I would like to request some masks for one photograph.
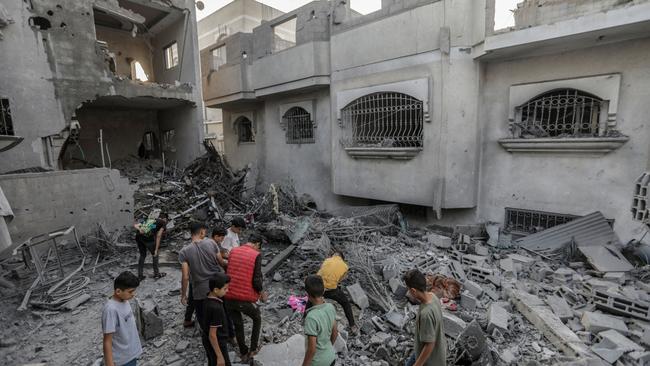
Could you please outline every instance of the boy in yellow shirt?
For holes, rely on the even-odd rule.
[[[324,296],[325,298],[333,300],[339,303],[343,307],[345,315],[348,321],[351,333],[356,333],[356,327],[351,305],[350,301],[347,295],[339,288],[339,284],[347,274],[349,268],[345,261],[342,252],[338,251],[334,251],[334,253],[322,263],[320,270],[318,271],[318,275],[322,277],[325,289]]]

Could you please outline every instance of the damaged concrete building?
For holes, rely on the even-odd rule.
[[[645,118],[650,112],[646,85],[650,80],[647,51],[650,47],[650,1],[522,1],[515,11],[515,27],[494,31],[495,0],[470,1],[430,0],[405,1],[383,0],[381,10],[362,16],[351,11],[349,1],[315,1],[260,25],[250,32],[239,32],[219,40],[201,52],[203,95],[207,107],[223,108],[225,154],[235,167],[252,166],[259,188],[270,183],[292,181],[298,192],[311,194],[319,207],[330,209],[350,204],[384,201],[400,203],[404,209],[441,225],[497,221],[507,228],[528,233],[598,210],[615,222],[615,227],[624,242],[644,231],[629,215],[629,202],[635,179],[647,168],[649,159]],[[293,34],[278,31],[290,27]]]
[[[167,167],[183,167],[201,153],[202,132],[201,88],[194,0],[112,0],[62,1],[32,0],[3,2],[0,6],[0,26],[2,33],[0,44],[0,91],[1,105],[0,134],[22,138],[22,142],[4,153],[0,162],[0,173],[13,173],[0,176],[0,182],[17,218],[9,226],[18,239],[25,239],[29,228],[37,224],[43,231],[52,230],[71,221],[83,226],[105,220],[110,227],[119,227],[132,221],[133,189],[117,170],[108,170],[123,159],[162,159]]]

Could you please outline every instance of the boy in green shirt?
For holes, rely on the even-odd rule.
[[[336,359],[336,354],[333,346],[338,335],[336,319],[336,311],[334,305],[324,302],[324,284],[322,278],[317,275],[310,275],[305,280],[305,289],[308,295],[310,303],[314,306],[307,310],[304,323],[304,329],[306,337],[306,350],[302,366],[334,366]]]
[[[442,310],[440,304],[440,300],[431,292],[427,291],[426,279],[423,273],[416,269],[408,271],[404,276],[403,279],[409,292],[420,304],[416,318],[415,327],[415,354],[406,362],[406,366],[433,366],[446,365],[446,340],[444,335]]]

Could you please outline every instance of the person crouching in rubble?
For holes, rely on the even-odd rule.
[[[323,279],[318,275],[310,275],[305,280],[305,291],[307,292],[309,302],[312,306],[306,310],[304,322],[304,332],[307,338],[305,355],[303,361],[302,366],[334,366],[336,361],[336,353],[333,346],[338,336],[338,331],[336,319],[336,311],[333,305],[324,301],[324,297],[325,288]]]
[[[230,279],[226,274],[221,273],[217,273],[209,281],[209,292],[204,303],[202,330],[202,340],[208,360],[208,366],[231,366],[231,362],[229,357],[227,344],[228,336],[226,328],[226,319],[224,305],[222,299],[228,290]]]
[[[440,301],[434,293],[427,291],[427,283],[425,275],[416,268],[407,272],[402,278],[405,283],[410,295],[420,304],[416,317],[414,333],[415,337],[415,352],[405,363],[406,366],[437,366],[446,364],[446,341],[444,336],[442,311]]]
[[[142,348],[136,324],[136,320],[128,301],[134,297],[136,289],[139,285],[140,281],[135,275],[127,271],[118,275],[114,281],[114,291],[112,296],[105,304],[102,311],[103,348],[104,362],[104,366],[136,366],[137,359],[142,353]]]
[[[236,338],[242,360],[246,364],[257,352],[261,328],[261,311],[255,303],[259,300],[266,302],[267,294],[263,290],[262,258],[260,254],[262,243],[262,237],[254,233],[249,239],[248,243],[232,249],[229,254],[227,272],[231,279],[229,290],[225,297],[225,303],[228,316],[234,323]],[[250,317],[253,322],[250,348],[246,346],[242,313]]]
[[[167,213],[160,213],[157,219],[149,219],[144,222],[134,224],[134,226],[138,231],[135,238],[139,251],[138,272],[138,276],[141,281],[146,277],[143,275],[145,259],[147,254],[147,250],[153,255],[153,262],[154,278],[159,278],[163,277],[167,274],[159,271],[159,258],[158,256],[162,239],[165,232],[168,219]]]
[[[339,287],[339,283],[344,279],[348,272],[349,267],[344,260],[344,255],[339,251],[334,251],[332,255],[323,262],[317,274],[322,277],[325,289],[324,298],[330,299],[337,302],[342,306],[350,328],[349,327],[351,333],[356,333],[357,329],[355,323],[352,307],[348,297]]]

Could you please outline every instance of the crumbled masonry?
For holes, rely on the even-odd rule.
[[[622,273],[599,271],[593,256],[586,257],[571,243],[547,245],[554,251],[551,256],[529,248],[496,248],[489,239],[482,226],[444,231],[410,226],[394,205],[351,208],[329,213],[305,206],[291,187],[275,186],[260,194],[246,192],[246,171],[233,171],[222,156],[211,149],[182,172],[168,169],[163,176],[161,167],[150,163],[140,175],[141,164],[131,165],[127,172],[141,184],[136,196],[137,218],[166,211],[172,219],[159,262],[168,277],[144,280],[133,303],[146,350],[140,361],[144,365],[198,365],[205,361],[198,328],[182,328],[184,307],[179,304],[180,275],[176,254],[190,239],[186,229],[192,221],[208,222],[210,226],[224,225],[235,216],[245,217],[250,224],[243,238],[254,230],[264,235],[268,242],[263,249],[263,269],[269,300],[261,305],[263,320],[261,350],[255,358],[256,366],[299,365],[303,357],[302,314],[292,311],[287,302],[290,295],[304,296],[303,279],[316,271],[332,249],[342,250],[351,271],[341,285],[349,294],[359,330],[351,333],[342,309],[337,305],[340,338],[335,345],[342,365],[402,365],[412,350],[412,331],[417,308],[400,278],[408,269],[418,268],[426,273],[429,289],[439,295],[442,301],[445,334],[449,344],[448,365],[499,365],[529,363],[547,365],[584,360],[631,365],[647,365],[650,356],[649,291],[650,268],[618,257],[617,264],[625,263],[633,269]],[[15,287],[0,287],[2,313],[0,319],[7,325],[0,340],[0,363],[22,365],[41,361],[51,364],[91,365],[101,357],[98,317],[104,300],[112,292],[111,280],[123,270],[134,270],[137,259],[133,231],[108,232],[99,224],[93,234],[80,239],[82,251],[75,248],[74,240],[57,244],[64,267],[62,278],[57,264],[47,263],[48,286],[35,286],[23,312],[16,311],[25,293],[38,278],[32,264],[25,266],[21,250],[1,263],[1,278]],[[51,295],[67,300],[61,307],[53,307]],[[37,345],[33,352],[24,352],[25,341]],[[239,358],[231,348],[231,358],[236,366]],[[67,355],[57,351],[64,347],[71,350]]]

